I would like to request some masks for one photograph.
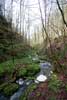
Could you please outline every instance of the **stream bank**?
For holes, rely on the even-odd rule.
[[[20,86],[18,91],[14,93],[10,98],[9,96],[9,99],[6,97],[2,95],[1,96],[0,100],[19,100],[19,98],[24,92],[27,88],[29,86],[33,83],[38,84],[41,82],[44,82],[48,77],[49,75],[50,77],[50,73],[52,69],[51,66],[52,65],[48,62],[42,61],[44,62],[41,61],[39,65],[40,67],[40,72],[36,75],[36,79],[34,80],[25,80],[25,81],[22,79],[18,79],[20,80],[19,84],[20,82],[19,86]],[[18,80],[16,81],[17,83],[18,85]],[[39,77],[42,76],[43,76],[43,78]],[[45,76],[45,80],[44,78]],[[44,79],[44,80],[43,81],[43,79]]]

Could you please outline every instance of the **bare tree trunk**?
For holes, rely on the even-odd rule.
[[[4,1],[4,18],[5,16],[5,0]]]
[[[28,30],[28,34],[29,46],[30,44],[30,19],[29,8],[28,9],[28,28],[27,26]]]
[[[12,28],[12,24],[13,12],[13,0],[11,0],[11,34],[12,32],[13,33],[13,32]],[[13,34],[12,35],[11,39],[12,49],[12,51],[14,47],[13,44]],[[14,64],[14,55],[12,53],[12,60]]]
[[[56,0],[58,6],[58,10],[59,9],[62,16],[63,21],[67,28],[67,23],[64,16],[64,12],[63,12],[62,8],[61,8],[58,0]]]
[[[51,55],[53,52],[51,45],[51,41],[49,37],[45,26],[44,25],[44,21],[42,15],[41,7],[40,4],[40,0],[38,0],[39,8],[41,14],[41,18],[43,29],[43,33],[45,30],[46,38],[46,42],[48,40],[50,45]],[[46,13],[45,16],[46,18]],[[46,25],[46,20],[45,23]],[[44,37],[44,32],[43,35]],[[45,43],[45,40],[44,41]]]
[[[24,5],[25,1],[23,0],[23,26],[22,27],[23,31],[22,29],[23,35],[23,42],[25,42],[25,38],[24,27],[24,21],[25,17],[24,10]]]
[[[16,32],[18,32],[18,24],[19,24],[19,14],[18,14],[18,17],[16,16],[17,18],[16,18]],[[17,14],[16,14],[17,15]]]
[[[20,0],[20,35],[21,33],[21,6],[22,0]]]

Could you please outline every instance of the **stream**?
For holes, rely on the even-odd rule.
[[[29,85],[33,83],[33,80],[28,80],[30,81],[24,82],[24,84],[20,86],[19,90],[15,93],[13,93],[15,94],[10,97],[10,100],[19,100],[19,98],[24,92]]]
[[[44,81],[50,76],[50,74],[52,73],[52,68],[51,67],[52,65],[49,62],[46,62],[44,61],[44,62],[40,62],[40,69],[42,70],[36,76],[37,76],[36,80],[33,81],[33,80],[27,80],[27,81],[24,81],[22,79],[19,79],[20,82],[19,82],[20,84],[19,85],[20,85],[20,87],[19,90],[16,92],[10,98],[8,98],[4,96],[2,94],[0,94],[0,100],[19,100],[19,98],[24,92],[28,86],[34,82],[37,84],[40,83],[41,81],[43,81],[44,76],[45,77],[45,80]],[[43,76],[43,78],[41,78]],[[40,79],[39,81],[38,79]],[[16,82],[17,83],[18,81]],[[39,75],[40,75],[40,76]],[[39,76],[39,77],[38,76]]]

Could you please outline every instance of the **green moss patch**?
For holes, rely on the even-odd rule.
[[[37,64],[32,63],[34,64],[27,64],[29,65],[25,68],[21,68],[19,71],[19,74],[17,75],[24,77],[32,77],[36,75],[40,70],[39,65]]]

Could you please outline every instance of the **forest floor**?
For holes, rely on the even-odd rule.
[[[67,100],[67,76],[63,75],[65,74],[60,74],[56,75],[57,74],[53,75],[52,79],[50,79],[50,80],[43,83],[40,83],[35,90],[32,91],[28,96],[28,100]],[[22,100],[22,99],[21,98],[21,100]]]

